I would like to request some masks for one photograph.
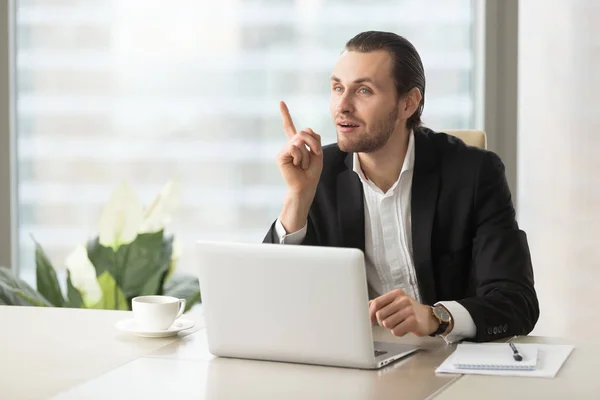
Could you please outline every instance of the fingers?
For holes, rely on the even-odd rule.
[[[322,155],[321,139],[320,135],[316,134],[312,129],[308,128],[297,133],[287,106],[282,100],[280,103],[280,110],[282,117],[284,130],[289,141],[287,148],[278,156],[283,163],[287,163],[291,162],[294,166],[298,166],[305,170],[309,169],[311,157],[311,153],[318,156]]]
[[[396,297],[389,295],[393,292],[389,292],[374,299],[370,302],[369,309],[371,318],[371,322],[376,322],[376,312],[380,310],[391,303]]]
[[[389,304],[393,301],[398,297],[402,296],[406,296],[405,292],[400,289],[395,289],[373,300],[373,303],[380,309]]]
[[[377,320],[381,326],[384,320],[393,315],[407,308],[411,308],[411,304],[410,299],[406,296],[396,298],[393,302],[384,307],[378,311],[376,313]]]
[[[375,312],[375,315],[377,323],[382,327],[382,323],[385,319],[399,311],[398,305],[395,303],[390,303],[390,304]]]
[[[384,306],[379,305],[383,303],[375,301],[379,299],[379,298],[376,299],[372,300],[369,306],[369,310],[371,323],[378,323],[377,312],[378,312],[384,307],[388,305],[389,303],[382,305]]]
[[[309,151],[304,143],[300,143],[299,145],[295,145],[295,147],[299,148],[302,154],[301,165],[302,169],[306,170],[309,167],[310,159]]]
[[[312,134],[307,131],[300,131],[292,138],[289,147],[289,151],[293,158],[293,164],[300,167],[305,170],[309,169],[311,158],[310,153],[318,155],[322,155],[322,150],[320,142],[320,136],[312,132]]]
[[[370,301],[369,308],[371,323],[376,323],[377,319],[376,313],[380,310],[392,303],[396,298],[406,297],[406,294],[400,289],[396,289],[389,292]]]
[[[280,104],[280,111],[282,116],[283,122],[283,127],[287,137],[290,139],[296,134],[296,130],[293,123],[289,110],[285,102],[281,101]]]
[[[415,311],[414,311],[413,307],[409,306],[408,307],[404,307],[400,309],[396,312],[387,316],[386,318],[381,319],[380,325],[387,329],[393,330],[397,326],[409,317],[415,315]]]
[[[322,149],[321,136],[313,131],[311,128],[307,128],[304,132],[308,133],[308,136],[307,143],[313,152],[317,155],[321,155],[322,151]]]
[[[299,144],[289,143],[286,147],[278,156],[283,164],[291,163],[295,166],[306,170],[310,164],[310,158],[308,149],[306,149],[305,145],[301,143]]]
[[[294,166],[301,166],[302,162],[303,155],[301,149],[293,144],[290,144],[289,148],[289,152],[292,158],[292,162]]]
[[[317,155],[320,155],[322,151],[320,140],[320,136],[316,134],[312,133],[312,134],[307,131],[309,130],[303,130],[296,134],[291,141],[295,145],[298,147],[301,145],[308,145],[311,151]]]
[[[377,321],[376,314],[377,310],[374,305],[373,301],[372,299],[369,303],[369,310],[370,320],[371,324],[373,324]]]
[[[399,324],[394,327],[391,331],[394,336],[403,336],[410,332],[418,332],[418,325],[416,316],[414,314],[409,316],[405,319]]]

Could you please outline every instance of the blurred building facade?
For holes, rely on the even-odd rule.
[[[190,271],[194,268],[193,242],[198,239],[258,242],[278,215],[284,188],[274,160],[284,141],[277,101],[286,100],[298,128],[309,126],[322,135],[326,143],[336,140],[328,110],[329,74],[346,41],[360,31],[375,29],[393,31],[409,38],[421,53],[427,74],[425,124],[435,129],[472,128],[478,108],[474,101],[477,54],[474,44],[477,23],[473,3],[468,0],[380,0],[376,1],[320,0],[100,0],[21,0],[17,2],[16,26],[19,250],[21,274],[32,279],[34,266],[32,234],[43,246],[59,270],[68,252],[94,234],[102,205],[122,179],[129,182],[147,205],[168,179],[179,178],[182,188],[182,203],[168,229],[185,245],[179,267]]]

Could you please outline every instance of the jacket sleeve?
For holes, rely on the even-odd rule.
[[[515,335],[526,335],[532,331],[539,317],[539,305],[534,286],[534,280],[531,259],[526,234],[518,227],[503,164],[495,153],[485,152],[482,158],[474,194],[474,206],[473,221],[475,233],[473,241],[471,276],[475,289],[475,296],[458,301],[470,312],[476,326],[476,334],[475,341],[488,341]]]
[[[307,221],[307,230],[306,235],[301,244],[302,245],[307,245],[318,246],[319,242],[314,228],[314,224],[312,223],[310,214]],[[276,227],[277,219],[271,226],[264,239],[263,238],[263,243],[280,244],[279,236],[277,233]]]

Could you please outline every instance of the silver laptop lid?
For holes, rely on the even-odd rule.
[[[373,361],[373,344],[368,309],[368,297],[363,253],[356,249],[268,244],[247,244],[199,241],[196,248],[200,284],[209,348],[212,355],[342,366],[368,367]]]

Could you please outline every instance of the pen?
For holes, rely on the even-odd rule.
[[[516,361],[522,361],[522,357],[519,353],[518,350],[513,343],[509,343],[509,345],[513,351],[513,356]]]

